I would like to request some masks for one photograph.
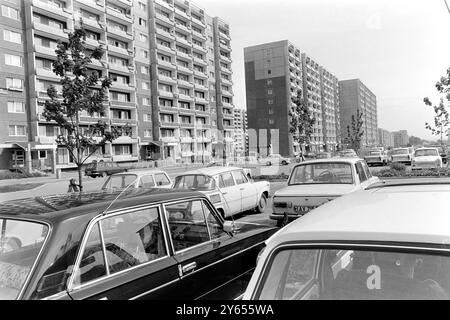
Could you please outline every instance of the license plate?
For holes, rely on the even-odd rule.
[[[294,206],[294,211],[300,213],[305,213],[309,212],[309,211],[314,209],[318,207],[316,206]]]

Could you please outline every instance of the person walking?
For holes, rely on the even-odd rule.
[[[78,192],[79,190],[78,188],[80,187],[81,190],[81,187],[74,178],[71,178],[69,182],[68,194],[69,193],[74,192]]]

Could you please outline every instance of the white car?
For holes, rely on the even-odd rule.
[[[355,157],[356,158],[358,157],[357,153],[352,149],[346,149],[339,152],[339,157],[346,158],[351,158]]]
[[[268,166],[275,165],[286,165],[290,164],[291,160],[288,158],[284,157],[279,154],[272,154],[268,156],[262,159],[261,158],[262,163]]]
[[[412,170],[429,169],[434,169],[441,168],[443,162],[441,157],[437,148],[420,148],[415,151],[414,155],[414,159],[412,161]]]
[[[450,294],[450,216],[447,209],[450,205],[450,180],[443,178],[438,179],[420,179],[394,180],[374,185],[368,189],[349,194],[324,205],[311,213],[281,229],[266,241],[266,246],[259,255],[256,268],[243,296],[243,300],[301,300],[306,299],[329,300],[389,300],[448,299]]]
[[[377,164],[378,165],[384,166],[388,164],[389,160],[389,158],[386,152],[387,151],[377,150],[367,150],[366,155],[365,154],[364,159],[369,166]]]
[[[287,186],[275,192],[273,199],[273,212],[270,216],[270,218],[277,221],[277,225],[281,226],[292,220],[304,215],[315,208],[342,195],[366,188],[380,179],[372,176],[364,160],[356,158],[331,158],[327,159],[306,161],[295,166],[291,171],[288,181]]]
[[[135,188],[160,188],[167,189],[172,187],[172,182],[170,178],[166,172],[161,170],[141,170],[139,171],[133,171],[124,173],[120,173],[114,174],[108,177],[108,178],[102,187],[102,190],[106,190],[123,189],[127,188],[131,184]]]
[[[414,148],[410,147],[406,148],[396,148],[392,150],[391,155],[391,162],[394,163],[402,163],[411,165],[414,158]]]
[[[173,188],[185,190],[195,190],[203,193],[208,196],[211,201],[224,218],[230,216],[246,211],[255,209],[258,213],[263,213],[267,206],[267,200],[269,196],[270,188],[269,182],[265,181],[254,182],[251,178],[249,171],[238,167],[208,167],[190,171],[176,177]]]

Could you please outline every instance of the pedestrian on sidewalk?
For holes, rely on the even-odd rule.
[[[81,191],[82,189],[82,188],[78,183],[77,185],[77,181],[73,178],[71,178],[69,182],[68,194],[69,193],[73,192],[77,192],[80,190],[78,189],[79,187]]]

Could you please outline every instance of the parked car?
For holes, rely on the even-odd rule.
[[[437,148],[432,148],[426,147],[428,148],[422,148],[416,149],[412,163],[412,170],[429,169],[436,169],[442,167],[442,159]]]
[[[22,242],[20,246],[5,246],[1,242],[0,265],[0,299],[48,299],[63,300],[94,299],[98,300],[115,299],[178,299],[183,300],[206,299],[232,299],[242,294],[254,269],[257,255],[266,239],[277,229],[257,224],[225,222],[208,199],[200,192],[150,189],[135,189],[122,192],[103,192],[46,196],[0,203],[0,226],[3,240],[14,236]]]
[[[102,187],[102,190],[124,189],[130,186],[130,184],[133,185],[133,188],[172,188],[172,182],[170,178],[165,171],[157,170],[140,170],[130,172],[114,174],[108,177],[108,178]]]
[[[316,159],[325,159],[332,158],[332,154],[329,152],[320,152],[316,155]]]
[[[339,157],[346,158],[358,157],[357,153],[352,149],[346,149],[339,152]]]
[[[446,146],[442,145],[438,145],[434,146],[429,146],[437,148],[440,155],[442,159],[443,164],[446,164],[447,162],[447,155],[448,151]]]
[[[263,213],[267,207],[267,203],[270,191],[270,182],[264,181],[254,182],[249,175],[249,170],[236,167],[212,167],[208,168],[203,168],[187,172],[176,177],[174,183],[174,189],[185,190],[194,190],[199,191],[208,196],[211,201],[224,218],[249,210],[256,210],[256,212]]]
[[[389,160],[389,158],[386,152],[387,151],[375,150],[367,150],[366,155],[365,154],[364,159],[368,165],[368,166],[375,165],[379,165],[384,166],[388,164]]]
[[[411,165],[414,158],[414,148],[410,147],[406,148],[396,148],[392,150],[391,155],[391,162],[394,163],[402,163]]]
[[[279,154],[272,154],[262,159],[262,161],[265,165],[269,166],[274,165],[287,165],[292,161],[288,158],[284,157]]]
[[[448,244],[450,237],[450,216],[446,210],[450,205],[450,179],[409,179],[378,183],[369,188],[342,197],[324,205],[282,229],[266,241],[266,248],[260,253],[257,266],[245,293],[243,299],[275,300],[286,299],[293,300],[308,299],[331,300],[352,299],[361,300],[384,299],[405,300],[428,299],[448,299],[450,295],[450,260]]]
[[[331,158],[333,159],[313,160],[304,162],[295,166],[291,171],[288,181],[287,186],[275,192],[273,196],[273,212],[270,216],[271,219],[276,220],[279,227],[306,214],[315,208],[342,195],[366,188],[380,179],[372,176],[364,160],[355,158]]]
[[[119,166],[117,162],[110,162],[101,161],[97,162],[93,162],[85,166],[85,175],[88,176],[95,178],[98,177],[103,177],[117,173],[126,172],[128,171],[128,168]]]

